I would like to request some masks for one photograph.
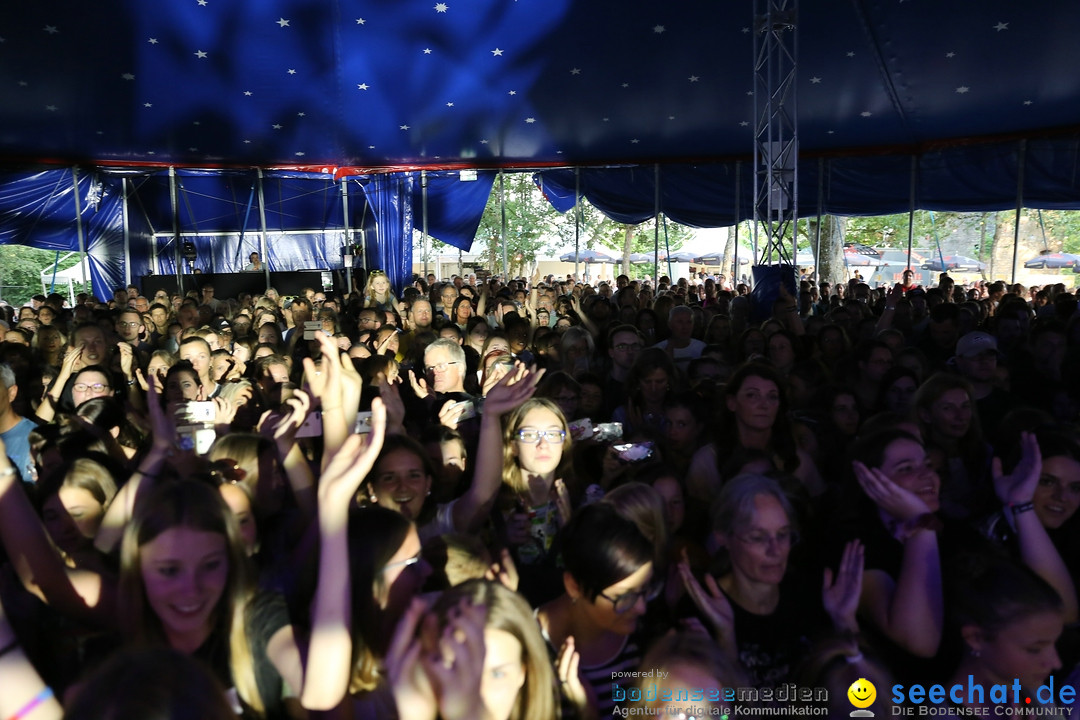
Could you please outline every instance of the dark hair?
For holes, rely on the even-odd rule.
[[[230,706],[224,689],[208,668],[190,656],[167,647],[121,649],[81,684],[64,713],[64,720],[115,720],[138,717],[147,720],[233,720],[237,717]]]
[[[352,602],[353,668],[352,686],[370,689],[377,683],[378,663],[385,654],[398,619],[389,617],[385,609],[381,607],[377,595],[384,591],[383,570],[403,544],[414,524],[399,513],[379,506],[355,508],[350,514],[348,525],[348,540]]]
[[[850,448],[849,453],[850,460],[860,462],[868,468],[880,468],[884,461],[885,453],[890,445],[898,440],[907,440],[922,445],[921,441],[910,433],[904,430],[894,428],[882,430],[859,438]]]
[[[1062,599],[1051,586],[1027,567],[1002,557],[986,556],[967,557],[967,566],[961,569],[953,606],[954,617],[960,626],[973,625],[992,637],[1010,625],[1035,614],[1044,612],[1061,613],[1063,609]]]
[[[606,588],[628,577],[653,559],[652,547],[633,522],[624,518],[610,505],[598,503],[582,507],[560,533],[560,540],[566,570],[577,583],[586,598],[592,601]]]

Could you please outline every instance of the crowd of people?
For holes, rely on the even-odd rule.
[[[890,716],[892,686],[985,686],[988,692],[947,695],[941,712],[962,715],[992,706],[1059,705],[1036,691],[1053,678],[1057,688],[1080,685],[1077,583],[1080,561],[1080,315],[1077,295],[1061,285],[1034,289],[998,282],[963,287],[944,274],[933,287],[802,281],[768,300],[716,277],[588,284],[560,278],[417,277],[402,289],[376,269],[350,294],[324,291],[218,298],[209,283],[183,296],[121,288],[108,303],[83,295],[72,308],[57,294],[4,310],[0,365],[0,718],[307,717],[509,720],[609,717],[634,711],[677,715],[729,705],[728,687],[748,706],[780,705],[779,687],[825,688],[829,718],[849,715],[848,686],[865,677],[879,688],[872,710]],[[1023,692],[1000,703],[988,688],[1015,683]]]

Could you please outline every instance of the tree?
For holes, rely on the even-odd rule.
[[[0,298],[13,305],[18,306],[28,303],[31,297],[42,292],[40,273],[43,269],[51,267],[57,258],[56,251],[43,250],[19,245],[1,245],[0,250]],[[79,255],[73,255],[60,264],[56,270],[65,270],[78,264]],[[81,283],[76,283],[75,292],[85,291]],[[66,284],[57,287],[63,293]]]
[[[520,275],[543,253],[549,253],[555,249],[550,242],[558,235],[554,228],[562,217],[547,201],[533,182],[531,173],[503,173],[503,182],[505,186],[506,253],[511,276]],[[499,182],[497,179],[477,231],[476,239],[485,243],[485,263],[492,272],[502,274],[502,264],[503,208]]]

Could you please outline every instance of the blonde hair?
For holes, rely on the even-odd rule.
[[[443,592],[431,610],[440,618],[440,625],[444,625],[448,614],[464,599],[472,604],[486,608],[485,630],[499,630],[509,633],[520,643],[522,650],[521,661],[525,670],[525,681],[517,697],[509,720],[548,720],[557,716],[555,676],[546,646],[530,607],[523,597],[497,582],[482,580],[471,580]]]
[[[388,277],[384,271],[378,270],[373,270],[369,275],[367,279],[363,295],[363,307],[372,307],[385,302],[391,302],[396,299],[396,295]],[[374,278],[383,277],[387,282],[387,300],[379,300],[376,296],[373,286]]]
[[[527,497],[529,493],[529,486],[522,481],[520,467],[514,449],[515,436],[525,417],[531,411],[538,408],[547,409],[555,414],[565,435],[561,449],[561,460],[556,472],[556,477],[562,477],[569,468],[571,453],[572,441],[567,422],[559,406],[552,401],[547,399],[534,397],[526,401],[512,411],[506,418],[503,433],[503,469],[502,473],[503,485],[509,488],[517,497]]]
[[[127,636],[138,644],[168,644],[160,621],[147,602],[141,563],[141,549],[165,531],[175,528],[185,528],[222,535],[225,540],[228,565],[226,584],[212,616],[211,637],[228,638],[229,660],[231,674],[240,698],[260,716],[266,714],[258,689],[247,626],[248,614],[253,595],[253,582],[244,547],[234,517],[217,490],[206,484],[190,481],[178,481],[159,486],[138,508],[134,517],[125,529],[121,550],[121,563],[118,608]]]

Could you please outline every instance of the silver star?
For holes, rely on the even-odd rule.
[[[657,25],[653,27],[653,32],[656,34],[660,34],[664,33],[666,29],[665,26],[661,25]]]
[[[402,125],[398,128],[401,130],[409,130],[410,128],[410,126],[406,125]]]
[[[1000,22],[996,25],[992,28],[999,32],[1008,29],[1009,23],[999,21]]]
[[[356,20],[356,24],[361,25],[362,25],[366,24],[366,20],[363,18],[357,18]]]
[[[46,108],[47,111],[54,112],[58,109],[57,106],[53,105],[47,105]]]
[[[369,89],[369,87],[366,83],[362,83],[357,85],[358,89],[367,91],[365,90]]]
[[[245,144],[251,144],[252,141],[250,139],[246,139],[242,142]]]
[[[823,80],[819,77],[815,76],[810,79],[811,84],[820,84]]]
[[[100,136],[103,135],[104,135],[104,131],[100,130],[96,131],[96,134]]]
[[[751,90],[752,91],[747,91],[746,94],[748,96],[753,96],[754,94],[755,93]]]
[[[253,95],[252,91],[244,91],[243,95],[244,94],[246,96],[251,96]]]
[[[200,6],[207,6],[208,4],[207,0],[198,0],[199,7]]]
[[[511,96],[513,96],[517,94],[516,90],[511,90],[507,93]]]
[[[373,150],[375,149],[375,147],[374,145],[370,145],[369,144],[368,149]]]
[[[828,133],[826,134],[832,135],[836,131],[830,130],[826,132]]]
[[[951,51],[947,53],[946,53],[945,57],[950,59],[954,57],[955,57],[956,53]]]
[[[297,151],[295,154],[296,156],[301,157],[305,155],[305,152],[301,151]]]
[[[749,34],[750,32],[750,28],[748,27],[744,27],[740,29],[743,34]]]
[[[502,56],[503,54],[503,50],[499,48],[495,48],[495,49],[491,51],[494,57],[495,56]]]
[[[281,28],[288,27],[290,26],[290,21],[286,19],[282,18],[281,17],[277,23]]]
[[[23,80],[17,82],[20,87],[26,87],[28,86],[28,82]]]
[[[447,102],[446,105],[448,107],[454,107],[454,103],[452,102]]]
[[[130,81],[135,79],[134,75],[130,73],[125,73],[121,75],[122,79]]]
[[[863,111],[861,114],[862,117],[868,117],[872,116],[872,112],[868,111]]]
[[[201,122],[199,121],[193,121],[193,125],[197,126],[201,125]]]
[[[56,26],[48,25],[44,26],[44,31],[49,34],[56,34],[59,32]]]
[[[744,120],[739,123],[741,127],[745,127],[749,126],[749,122]]]
[[[629,87],[629,83],[625,83],[625,82],[620,86],[623,88],[627,88]]]
[[[582,71],[581,70],[580,68],[573,68],[570,70],[570,74],[575,75],[580,75]]]
[[[195,147],[189,147],[188,150],[190,152],[197,152],[199,148]]]
[[[298,117],[305,117],[307,113],[303,112],[299,112],[297,113]]]
[[[525,123],[531,124],[536,123],[535,118],[531,117],[529,117],[525,119]]]
[[[1030,100],[1026,100],[1022,103],[1026,106],[1028,106],[1032,104],[1034,102]]]
[[[489,141],[485,139],[481,139],[479,143],[487,145]]]
[[[564,153],[563,152],[562,150],[557,150],[556,153],[560,155]]]
[[[845,54],[848,58],[852,58],[855,57],[855,52],[853,51],[849,51]]]
[[[276,124],[272,125],[272,127],[273,129],[278,130],[282,129],[283,126],[280,124]]]
[[[147,102],[142,105],[146,108],[150,108],[152,107],[152,103]]]
[[[609,122],[610,120],[610,118],[608,117],[604,117],[603,119],[602,117],[602,122]]]
[[[435,5],[434,8],[438,13],[446,13],[448,10],[448,4],[440,2]]]
[[[689,82],[694,83],[698,82],[699,80],[699,76],[693,75],[688,78]]]
[[[965,94],[970,91],[969,90],[970,88],[966,86],[961,86],[956,88],[956,92],[959,94]]]
[[[423,50],[423,54],[428,55],[432,54],[432,50],[430,48],[426,48]]]
[[[159,43],[158,39],[152,37],[147,40],[151,44],[155,44],[155,45]]]
[[[673,115],[669,115],[668,118],[669,121],[671,121],[675,120],[675,116]]]
[[[636,138],[629,141],[633,144],[637,144],[639,143],[639,139],[636,139]]]
[[[203,59],[207,58],[208,54],[207,52],[199,50],[195,54],[197,58]]]
[[[149,151],[145,154],[150,155],[154,155],[156,154],[155,151]]]
[[[291,75],[294,75],[298,72],[294,69],[290,69],[286,72]]]

